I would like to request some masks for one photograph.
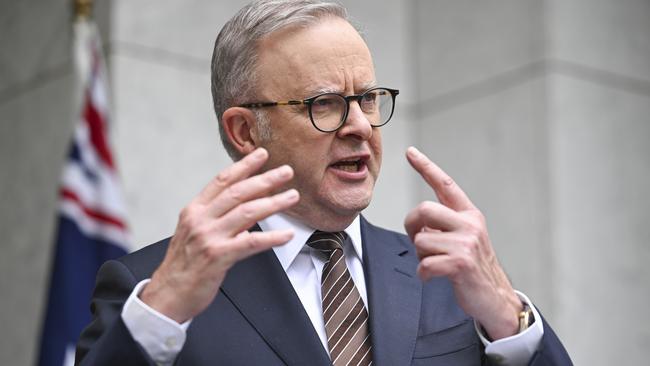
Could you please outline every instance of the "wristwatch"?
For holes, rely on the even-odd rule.
[[[519,326],[519,333],[520,333],[527,329],[534,323],[535,319],[534,320],[534,315],[531,308],[526,304],[523,305],[523,310],[518,314]]]

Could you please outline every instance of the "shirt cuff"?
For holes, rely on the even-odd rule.
[[[485,347],[485,352],[489,359],[498,365],[508,366],[527,365],[539,347],[544,333],[542,318],[527,296],[519,291],[515,291],[520,300],[531,308],[534,316],[534,323],[525,330],[517,334],[491,342],[487,338],[483,333],[481,326],[475,321],[474,323],[476,331]]]
[[[122,319],[133,338],[135,339],[157,365],[164,366],[172,365],[177,356],[180,352],[186,340],[186,332],[192,319],[180,324],[152,308],[139,299],[139,295],[144,288],[150,281],[150,279],[145,279],[137,284],[125,303],[121,313]]]

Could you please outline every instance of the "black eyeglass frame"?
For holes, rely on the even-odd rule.
[[[295,100],[268,102],[262,102],[246,103],[238,105],[238,107],[247,108],[262,108],[280,106],[304,105],[308,106],[308,111],[310,120],[313,126],[318,130],[325,133],[335,132],[343,126],[348,117],[351,101],[357,101],[359,104],[365,95],[376,90],[385,90],[389,92],[392,98],[392,104],[390,114],[386,121],[380,124],[369,123],[373,127],[380,127],[388,123],[394,113],[396,96],[399,94],[399,90],[383,87],[373,87],[360,94],[345,96],[338,93],[329,92],[319,94],[303,100]],[[346,109],[339,124],[334,128],[330,130],[325,130],[318,127],[314,120],[312,113],[312,105],[317,98],[328,95],[338,96],[346,101]]]

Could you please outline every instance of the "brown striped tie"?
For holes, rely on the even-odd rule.
[[[372,365],[371,342],[368,327],[368,314],[363,302],[347,268],[342,246],[347,236],[344,232],[332,233],[317,231],[307,240],[307,245],[324,253],[328,259],[323,269],[321,281],[322,303],[325,326],[330,353],[330,357],[334,366],[349,365]]]

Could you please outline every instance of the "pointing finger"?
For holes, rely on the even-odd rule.
[[[471,209],[475,209],[475,207],[466,195],[454,181],[454,180],[422,153],[414,147],[407,148],[407,159],[412,166],[424,179],[427,183],[434,191],[440,203],[456,211],[462,211]]]

